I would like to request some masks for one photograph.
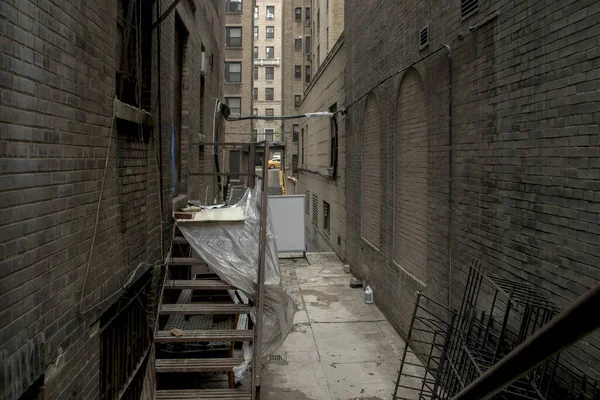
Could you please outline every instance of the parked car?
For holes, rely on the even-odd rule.
[[[279,157],[278,156],[274,156],[273,158],[268,161],[268,168],[271,169],[280,169],[281,165],[281,162]]]

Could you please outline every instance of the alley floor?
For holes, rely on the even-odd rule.
[[[345,272],[343,264],[334,253],[307,253],[306,259],[280,259],[282,278],[284,286],[291,289],[298,308],[295,318],[293,330],[277,353],[266,365],[262,385],[261,400],[342,400],[350,399],[373,400],[391,399],[404,342],[375,304],[364,304],[364,289],[353,289],[348,286],[352,275]]]

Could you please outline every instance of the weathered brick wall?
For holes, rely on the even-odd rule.
[[[337,113],[338,131],[338,165],[336,178],[332,179],[333,169],[330,164],[331,160],[331,134],[332,124],[329,118],[312,119],[301,121],[299,129],[304,128],[307,143],[305,159],[305,165],[300,166],[296,192],[303,195],[307,189],[311,192],[311,207],[313,207],[312,200],[312,195],[318,195],[318,221],[316,227],[312,223],[312,208],[306,222],[307,235],[319,251],[335,251],[343,260],[345,256],[346,239],[344,199],[345,195],[345,118]],[[334,104],[338,110],[345,101],[344,90],[344,69],[346,54],[342,37],[340,41],[332,51],[329,58],[324,61],[321,69],[305,93],[305,97],[299,108],[300,113],[320,111],[328,111]],[[324,201],[330,205],[330,229],[328,233],[324,230]]]
[[[452,253],[452,304],[457,307],[465,282],[468,262],[474,258],[481,260],[485,268],[510,278],[531,283],[563,308],[600,280],[598,231],[599,169],[598,102],[600,67],[598,44],[600,9],[595,1],[542,1],[535,4],[521,0],[493,2],[480,0],[478,12],[462,20],[459,1],[410,3],[393,1],[373,2],[346,0],[345,23],[348,56],[346,67],[346,104],[353,104],[348,110],[346,217],[348,235],[347,260],[359,275],[368,276],[375,290],[375,299],[400,332],[406,332],[416,289],[443,303],[448,301],[449,249]],[[380,99],[381,129],[382,200],[381,209],[380,252],[373,252],[361,237],[361,183],[360,155],[366,95],[372,91]],[[400,90],[417,77],[422,81],[426,103],[415,112],[426,114],[427,137],[414,144],[406,134],[405,104],[415,107],[423,101],[413,94],[406,103]],[[444,43],[452,48],[453,129],[453,234],[448,247],[448,58]],[[600,342],[596,333],[572,349],[579,366],[597,378]],[[396,243],[394,227],[419,228],[418,243]],[[397,166],[400,157],[418,157],[410,166],[420,170],[403,175]],[[428,24],[431,43],[424,50],[419,50],[418,30]],[[411,256],[419,248],[415,268],[393,262]],[[409,190],[416,191],[423,202],[406,203]],[[409,272],[413,270],[425,277],[423,283]],[[417,206],[411,217],[405,213]],[[408,190],[400,194],[398,184]]]
[[[0,28],[3,38],[0,78],[0,297],[0,398],[15,399],[41,374],[45,374],[45,399],[99,398],[99,315],[117,300],[128,275],[137,268],[160,262],[160,208],[157,167],[157,130],[146,135],[120,121],[111,128],[115,90],[117,23],[117,3],[84,1],[67,3],[23,1],[11,1],[0,4]],[[172,115],[174,20],[173,13],[161,24],[162,90],[163,227],[166,239],[170,234],[171,197],[170,151]],[[192,13],[188,2],[182,2],[176,10],[190,31],[190,47],[197,50],[201,39],[214,57],[214,71],[206,79],[207,103],[220,93],[222,25],[212,3],[196,2],[197,10]],[[199,78],[196,55],[192,51],[184,88],[189,94],[185,101],[183,149],[187,191],[202,186],[205,178],[187,177],[187,170],[198,171],[211,165],[211,158],[205,167],[198,164],[197,150],[190,146],[200,129]],[[107,150],[109,159],[84,301],[80,303],[95,224],[96,212]],[[156,63],[153,59],[152,109],[156,103]],[[203,129],[210,129],[213,120],[205,117]],[[156,58],[155,38],[151,55]]]

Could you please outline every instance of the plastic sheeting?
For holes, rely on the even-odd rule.
[[[238,222],[191,222],[180,220],[177,224],[182,233],[192,247],[209,266],[222,280],[245,293],[251,300],[256,300],[257,293],[260,225],[261,191],[257,189],[248,189],[240,201],[231,207],[239,207],[243,209],[245,220]],[[280,347],[292,328],[295,309],[294,300],[283,290],[275,238],[270,212],[268,213],[267,224],[267,239],[264,290],[264,309],[262,333],[262,355],[267,356],[273,353]],[[250,317],[255,320],[254,310]]]

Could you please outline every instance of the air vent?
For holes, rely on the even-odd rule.
[[[479,0],[461,0],[461,18],[465,18],[477,12],[479,7]]]
[[[428,25],[425,26],[419,30],[419,46],[420,50],[424,49],[425,48],[429,45]]]

